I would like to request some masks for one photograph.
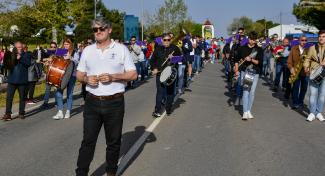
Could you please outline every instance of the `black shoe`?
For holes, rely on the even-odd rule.
[[[48,103],[43,103],[45,104],[42,104],[40,108],[43,109],[49,109],[50,107]]]

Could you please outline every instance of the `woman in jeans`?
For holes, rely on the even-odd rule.
[[[52,117],[54,118],[53,119],[57,120],[65,118],[70,118],[71,110],[72,110],[73,98],[73,92],[76,81],[76,69],[79,62],[79,57],[80,59],[78,52],[75,52],[73,48],[73,44],[71,40],[69,39],[65,39],[63,43],[63,48],[67,49],[68,51],[67,55],[63,57],[66,59],[69,59],[74,62],[74,69],[73,73],[70,78],[66,89],[67,91],[67,109],[65,115],[63,113],[64,104],[63,103],[63,91],[65,90],[57,89],[57,90],[55,94],[55,98],[57,105],[58,111],[56,115]]]

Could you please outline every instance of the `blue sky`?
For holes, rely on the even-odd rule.
[[[190,17],[195,21],[199,23],[203,23],[207,18],[214,24],[215,28],[215,34],[218,36],[222,35],[223,36],[227,35],[227,26],[231,23],[233,18],[234,18],[246,15],[254,20],[260,19],[266,17],[266,19],[274,21],[279,22],[280,12],[283,12],[282,20],[284,24],[297,24],[297,21],[295,17],[292,13],[293,4],[299,2],[299,0],[184,0],[188,8],[188,12]],[[106,6],[110,9],[118,9],[122,11],[126,12],[126,14],[132,14],[141,17],[141,0],[102,0]],[[154,13],[164,2],[164,0],[143,0],[144,4],[144,9],[149,12]]]

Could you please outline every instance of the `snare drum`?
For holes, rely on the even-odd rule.
[[[65,89],[73,72],[74,68],[74,65],[72,61],[67,59],[65,59],[62,57],[55,56],[50,64],[46,79],[48,84],[53,85],[58,88],[63,90],[64,89]]]
[[[321,84],[325,76],[325,70],[323,66],[319,66],[313,70],[310,75],[310,79],[312,83],[317,84]]]
[[[176,80],[177,76],[177,72],[176,68],[170,67],[172,66],[167,66],[162,72],[160,76],[160,82],[168,86],[170,85]]]
[[[242,84],[244,88],[250,88],[252,86],[254,79],[255,75],[255,71],[253,70],[248,69],[247,71],[246,69],[246,71],[243,78],[243,82]]]

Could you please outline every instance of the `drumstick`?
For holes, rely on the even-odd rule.
[[[176,51],[173,51],[172,53],[168,55],[167,60],[166,58],[165,62],[161,65],[164,66],[166,62],[170,59],[169,56],[170,55],[174,55],[172,54]]]

